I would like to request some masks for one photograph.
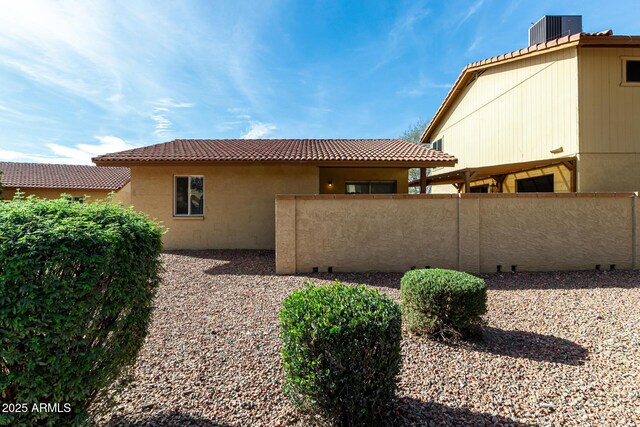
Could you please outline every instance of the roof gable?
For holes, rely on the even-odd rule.
[[[550,53],[560,49],[564,49],[576,46],[610,46],[614,47],[629,46],[640,46],[640,36],[613,36],[611,29],[602,32],[592,33],[580,33],[563,37],[508,53],[468,64],[463,69],[427,127],[421,137],[420,142],[425,143],[429,142],[437,126],[464,90],[467,84],[479,71],[508,62],[521,60],[536,55]]]

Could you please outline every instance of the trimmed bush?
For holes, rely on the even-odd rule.
[[[443,338],[463,337],[470,334],[481,322],[481,315],[486,312],[486,287],[485,280],[463,272],[440,269],[420,269],[406,272],[401,281],[401,302],[404,322],[408,330],[413,333],[434,336],[439,336]]]
[[[378,420],[387,410],[395,395],[401,362],[401,313],[398,305],[385,295],[363,286],[345,286],[336,281],[333,285],[319,287],[307,282],[308,288],[294,292],[284,300],[280,316],[283,342],[282,355],[285,374],[284,392],[300,407],[332,425],[368,425]]]
[[[88,410],[91,405],[108,405],[107,390],[115,386],[134,362],[146,336],[151,316],[153,299],[160,281],[161,228],[141,214],[109,202],[77,203],[65,199],[43,200],[30,197],[24,200],[0,203],[0,400],[21,412],[0,413],[0,425],[85,425],[90,419]],[[50,404],[47,411],[35,405]]]

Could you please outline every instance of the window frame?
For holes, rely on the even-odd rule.
[[[621,56],[622,70],[622,77],[621,86],[640,87],[640,81],[627,81],[627,63],[630,61],[635,61],[640,62],[640,56]]]
[[[398,180],[373,180],[369,181],[361,180],[348,181],[344,180],[344,188],[345,194],[349,195],[366,194],[370,195],[375,194],[397,194],[398,188]],[[394,193],[371,193],[371,184],[394,184]],[[347,193],[347,186],[350,184],[366,184],[368,187],[368,193]]]
[[[204,175],[173,175],[173,217],[184,218],[194,217],[197,218],[203,218],[205,214],[205,179]],[[191,178],[202,178],[202,214],[191,214]],[[177,214],[177,178],[188,178],[188,191],[187,198],[188,214]]]
[[[443,136],[432,142],[431,146],[433,150],[438,151],[442,153],[443,151],[444,138]],[[439,144],[439,149],[438,147]]]

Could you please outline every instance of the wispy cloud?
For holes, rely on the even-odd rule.
[[[400,47],[405,44],[407,38],[413,34],[415,26],[420,23],[430,15],[431,11],[424,2],[417,2],[401,14],[395,19],[391,28],[387,34],[383,47],[376,46],[375,53],[378,57],[378,62],[372,67],[372,71],[376,70],[398,58],[402,55]]]
[[[483,5],[485,1],[486,0],[476,0],[476,1],[472,3],[470,7],[468,8],[463,16],[458,22],[456,26],[454,31],[457,30],[474,15],[478,12]]]
[[[484,38],[480,35],[476,35],[469,46],[466,51],[467,54],[470,54],[474,52],[479,46],[483,39]]]
[[[272,123],[265,123],[257,121],[252,121],[250,124],[249,129],[239,138],[244,139],[249,139],[262,138],[270,135],[273,131],[277,130],[277,126]]]
[[[33,154],[9,150],[0,150],[0,159],[7,161],[15,161],[43,163],[76,164],[80,164],[89,165],[93,164],[90,158],[103,154],[126,150],[136,148],[136,146],[126,142],[122,139],[115,136],[107,135],[105,136],[94,136],[98,143],[94,144],[78,144],[73,147],[64,146],[59,144],[51,143],[45,144],[51,153],[45,154]]]
[[[411,97],[418,97],[433,94],[434,89],[438,91],[438,96],[440,96],[443,91],[452,88],[452,83],[441,83],[433,81],[431,78],[423,73],[420,73],[418,79],[410,84],[402,88],[396,92],[399,95]]]
[[[155,128],[154,133],[157,137],[164,138],[170,134],[173,123],[168,117],[173,109],[192,108],[195,104],[187,102],[177,102],[170,98],[162,98],[154,103],[155,107],[153,111],[150,115],[151,119],[155,122]]]

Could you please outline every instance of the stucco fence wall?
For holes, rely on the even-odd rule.
[[[276,202],[276,272],[283,274],[312,272],[314,268],[324,273],[331,267],[333,272],[398,271],[427,267],[456,269],[475,273],[496,272],[498,267],[503,271],[539,271],[595,269],[598,264],[603,269],[634,269],[639,266],[636,215],[638,203],[638,193],[553,193],[521,194],[384,195],[278,195]]]

